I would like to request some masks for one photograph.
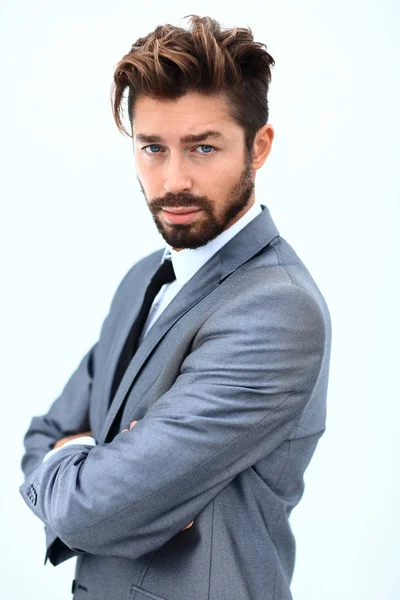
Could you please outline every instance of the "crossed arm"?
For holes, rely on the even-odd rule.
[[[135,432],[126,430],[117,435],[110,444],[99,444],[95,447],[70,445],[60,450],[29,473],[20,489],[25,501],[32,511],[74,551],[133,559],[160,547],[189,524],[237,475],[270,453],[292,434],[319,376],[325,349],[325,324],[319,305],[305,290],[290,284],[273,284],[257,297],[252,290],[245,290],[229,302],[229,306],[216,310],[200,329],[172,387],[155,402],[140,421],[134,424]],[[89,397],[76,382],[91,379],[88,359],[78,367],[81,371],[66,391],[63,402],[77,402],[73,392]],[[52,422],[57,430],[57,408],[55,404],[42,422],[44,427]],[[27,496],[32,485],[38,498],[34,504]],[[28,446],[34,447],[33,438],[28,436]]]
[[[61,439],[54,444],[54,449],[58,449],[64,446],[66,442],[70,442],[75,439],[78,439],[85,436],[92,436],[92,431],[85,431],[87,432],[78,433],[61,438]],[[139,421],[135,420],[131,422],[129,429],[132,429]],[[182,531],[189,528],[193,525],[194,521],[192,521],[182,529]],[[122,432],[128,431],[128,429],[123,429]]]

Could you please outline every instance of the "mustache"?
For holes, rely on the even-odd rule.
[[[211,208],[211,204],[207,197],[201,196],[196,196],[189,194],[173,194],[169,193],[162,197],[157,197],[148,202],[153,211],[155,209],[182,207],[190,207],[194,206],[210,212]]]

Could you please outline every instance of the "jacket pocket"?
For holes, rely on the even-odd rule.
[[[131,591],[130,600],[167,600],[166,598],[162,597],[142,588],[135,585],[133,585],[131,589]]]

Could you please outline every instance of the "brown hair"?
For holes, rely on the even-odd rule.
[[[132,127],[133,111],[135,100],[142,95],[154,98],[164,98],[175,99],[190,91],[200,92],[205,94],[224,93],[230,102],[232,118],[244,129],[246,149],[250,153],[257,132],[268,120],[268,101],[267,97],[271,75],[270,69],[275,63],[273,58],[266,50],[266,45],[253,41],[253,35],[250,28],[235,28],[222,30],[220,24],[211,18],[188,15],[190,24],[189,30],[167,24],[158,26],[145,37],[139,39],[132,45],[131,49],[118,63],[115,68],[111,96],[113,115],[118,128],[123,133],[130,136],[123,124],[123,102],[125,90],[128,89],[128,115]]]

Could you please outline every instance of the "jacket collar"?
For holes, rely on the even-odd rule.
[[[256,217],[261,213],[262,209],[259,202],[254,202],[250,209],[228,228],[223,231],[213,239],[206,244],[198,248],[192,249],[183,249],[176,251],[168,244],[163,258],[169,256],[172,261],[177,283],[181,286],[185,285],[200,269],[217,252],[224,246]]]

